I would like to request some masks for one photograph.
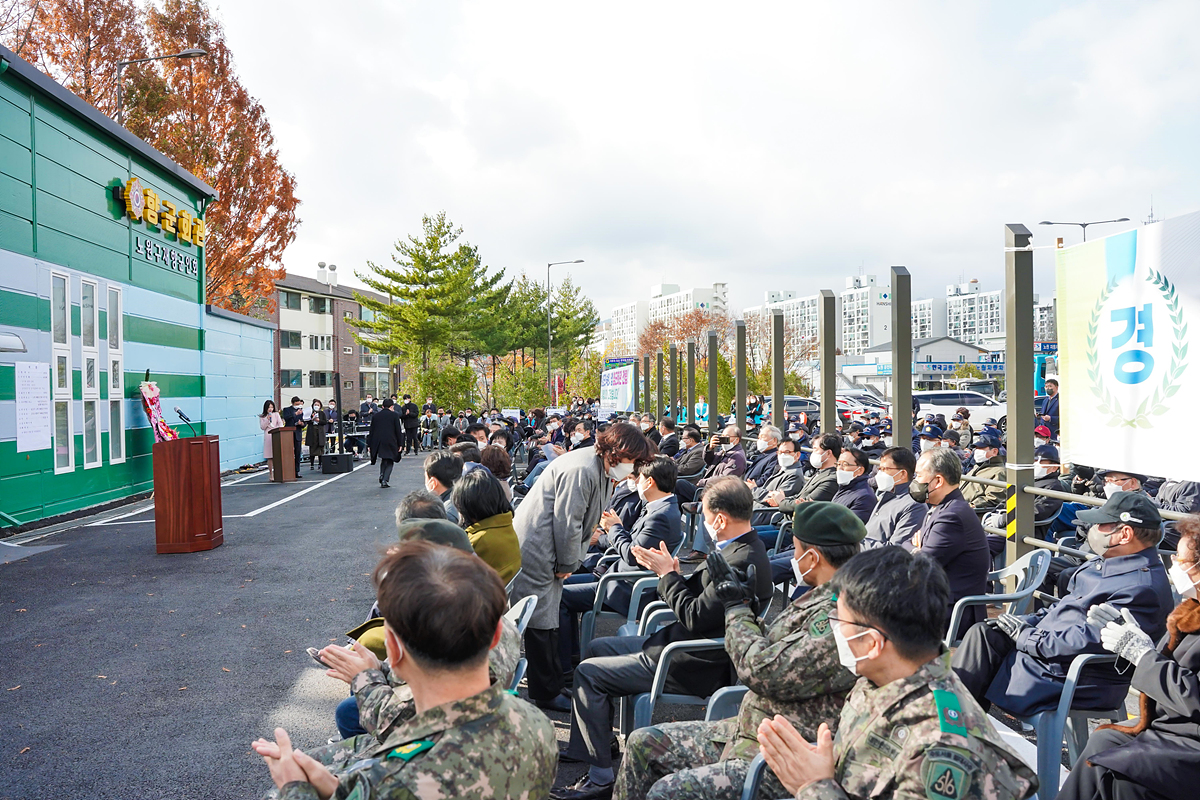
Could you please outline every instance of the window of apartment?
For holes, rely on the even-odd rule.
[[[280,345],[281,349],[300,349],[302,346],[301,332],[297,331],[288,331],[280,330]]]
[[[324,314],[333,314],[333,305],[330,299],[321,297],[309,296],[309,310],[311,313]]]
[[[309,335],[309,349],[314,350],[322,350],[331,351],[333,346],[332,341],[333,337],[330,335]]]
[[[52,348],[54,363],[54,462],[55,474],[74,470],[73,426],[71,417],[72,391],[72,374],[70,336],[70,289],[69,276],[52,272],[51,310]]]
[[[280,386],[287,388],[302,388],[302,374],[301,370],[295,369],[280,369]]]
[[[109,452],[109,463],[120,463],[125,460],[124,441],[125,432],[124,409],[123,346],[122,305],[122,294],[119,288],[110,287],[108,291],[107,316],[107,324],[109,373],[108,402]]]
[[[314,388],[321,387],[329,387],[333,385],[332,372],[328,371],[315,371],[309,371],[309,385]]]
[[[281,290],[280,295],[280,307],[293,310],[301,310],[301,295],[297,292]]]
[[[345,310],[343,313],[343,319],[357,319],[355,312],[352,310]]]

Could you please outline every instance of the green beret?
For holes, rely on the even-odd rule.
[[[458,526],[444,519],[413,518],[401,522],[398,526],[398,538],[400,542],[412,540],[422,540],[452,547],[468,553],[475,553],[465,531]]]
[[[865,537],[867,533],[864,522],[847,507],[837,503],[821,501],[797,503],[793,516],[792,534],[806,545],[823,546],[851,545],[860,543]]]

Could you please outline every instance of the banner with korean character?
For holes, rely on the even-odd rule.
[[[1200,472],[1190,448],[1162,448],[1160,442],[1178,435],[1180,421],[1190,415],[1191,408],[1200,398],[1200,364],[1190,364],[1191,322],[1200,318],[1200,211],[1057,251],[1058,332],[1061,393],[1060,426],[1064,461],[1178,479],[1200,480]]]

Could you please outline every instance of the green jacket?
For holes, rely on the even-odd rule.
[[[470,542],[476,553],[499,573],[503,582],[507,585],[520,569],[522,561],[521,548],[513,524],[513,512],[504,512],[480,521],[466,528],[466,533]]]
[[[959,487],[964,499],[974,508],[1004,508],[1006,488],[991,486],[963,480]],[[997,455],[987,461],[973,468],[967,475],[995,481],[1005,482],[1007,475],[1003,456]]]

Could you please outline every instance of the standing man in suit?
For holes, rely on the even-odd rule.
[[[1059,386],[1057,379],[1048,379],[1045,383],[1047,396],[1040,419],[1051,431],[1055,439],[1059,433],[1059,411],[1060,399],[1058,394]]]
[[[303,400],[297,396],[292,396],[291,405],[282,411],[281,416],[285,427],[294,427],[294,451],[296,475],[298,481],[300,478],[300,466],[303,437],[303,430],[306,424],[303,418],[304,408]]]
[[[680,448],[680,440],[676,433],[676,424],[674,419],[670,415],[665,415],[659,420],[658,429],[660,439],[657,445],[659,453],[672,458],[677,454]]]
[[[373,415],[368,436],[368,444],[370,451],[372,464],[380,460],[379,481],[381,488],[390,488],[389,482],[394,463],[401,459],[400,449],[402,445],[404,434],[399,415],[393,410],[394,402],[391,398],[384,398],[382,410]]]
[[[404,432],[403,445],[405,453],[419,453],[420,447],[419,429],[420,419],[420,412],[418,406],[413,402],[409,394],[405,394],[399,410],[399,417]]]
[[[375,401],[370,393],[366,393],[364,401],[360,404],[359,413],[359,417],[363,424],[369,424],[373,415],[379,411],[379,406]]]
[[[961,479],[961,462],[950,448],[938,448],[924,453],[917,462],[914,479],[908,490],[915,501],[928,503],[929,509],[914,543],[915,550],[937,561],[945,571],[950,586],[950,602],[947,611],[947,622],[956,602],[964,596],[987,594],[987,576],[991,566],[991,556],[985,532],[978,516],[959,490]],[[953,632],[955,639],[974,624],[986,620],[986,607],[979,605],[966,609],[959,631]]]
[[[603,532],[593,532],[592,544],[607,543],[621,559],[609,569],[614,572],[637,572],[642,569],[633,555],[633,547],[658,550],[662,543],[673,553],[682,538],[680,513],[677,498],[674,493],[677,470],[675,463],[664,455],[658,455],[638,470],[636,494],[645,502],[632,525],[626,526],[614,509],[603,512],[599,525]],[[564,673],[572,671],[574,658],[578,653],[578,615],[593,608],[598,588],[598,575],[583,573],[569,577],[564,583],[560,612],[560,632],[559,643]],[[631,585],[629,581],[618,580],[605,586],[604,608],[624,615],[628,613],[631,599]]]
[[[611,748],[613,698],[647,692],[651,689],[659,657],[667,645],[680,641],[724,636],[725,608],[710,572],[718,562],[720,571],[738,570],[745,575],[753,613],[757,614],[771,598],[773,590],[765,547],[750,525],[753,501],[749,487],[739,477],[725,476],[710,483],[703,496],[703,513],[707,529],[713,533],[716,552],[689,577],[682,577],[679,562],[663,545],[658,550],[632,549],[638,563],[660,576],[658,592],[676,614],[677,621],[648,636],[606,637],[593,640],[574,676],[571,739],[559,761],[584,761],[592,767],[576,785],[552,791],[551,797],[561,800],[606,800],[612,797],[614,779]],[[729,682],[731,663],[724,649],[717,652],[681,654],[675,658],[666,682],[667,692],[706,696]]]

